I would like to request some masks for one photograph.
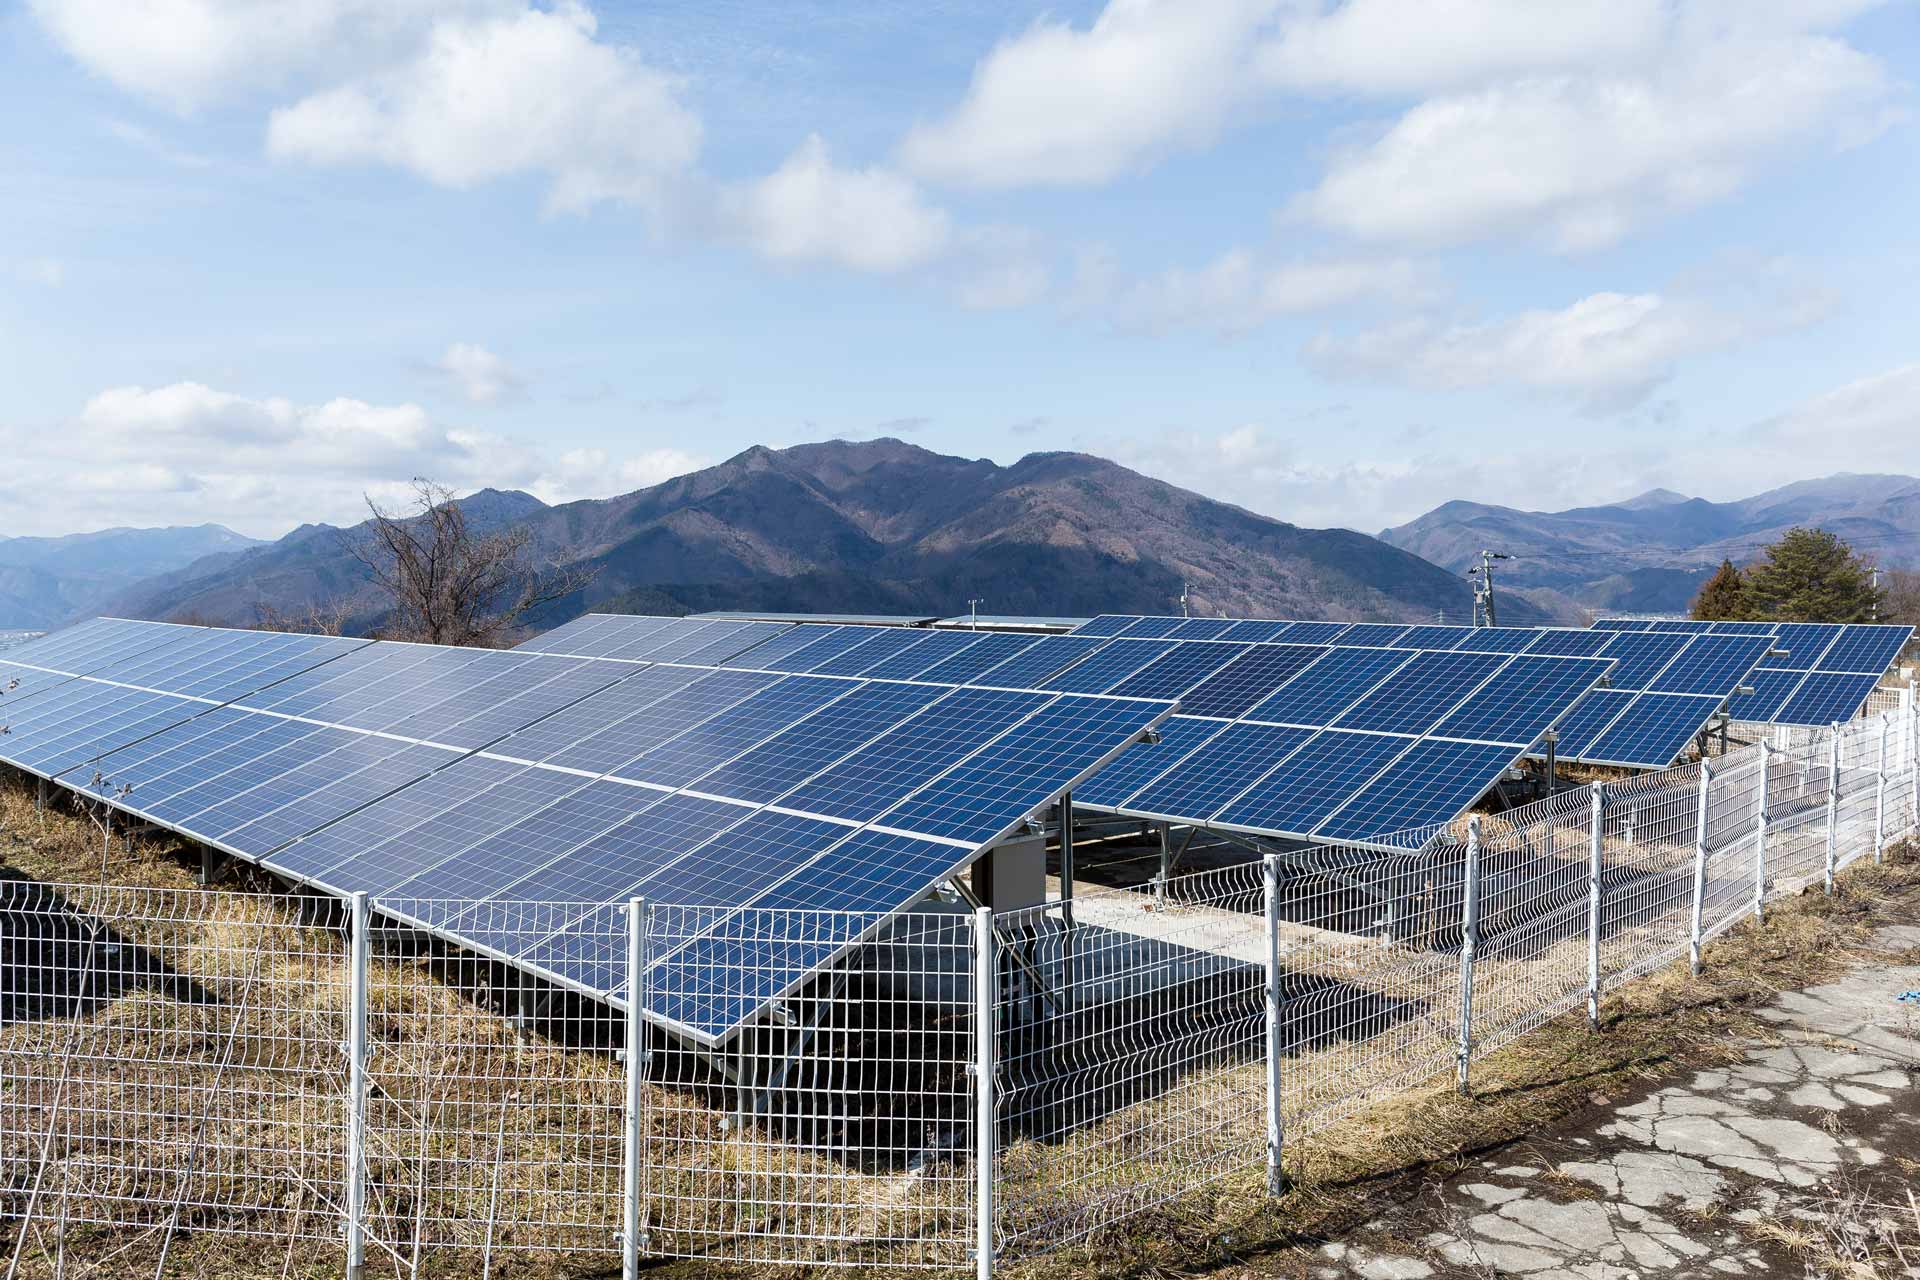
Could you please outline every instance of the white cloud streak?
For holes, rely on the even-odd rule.
[[[478,405],[493,405],[522,398],[526,389],[525,378],[499,355],[477,344],[455,342],[450,345],[434,367],[468,402]]]

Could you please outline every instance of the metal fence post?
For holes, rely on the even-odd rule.
[[[1906,760],[1909,776],[1912,820],[1908,828],[1909,839],[1920,839],[1920,691],[1911,680],[1907,690],[1906,701],[1908,713],[1908,745]]]
[[[975,1255],[977,1280],[991,1280],[994,1265],[995,1239],[994,1190],[997,1112],[995,1092],[997,1024],[998,964],[992,910],[984,905],[974,911],[975,1118],[976,1234]]]
[[[1876,864],[1883,862],[1886,826],[1887,754],[1890,723],[1889,713],[1883,711],[1880,718],[1880,729],[1876,767],[1876,794],[1875,801],[1874,860]]]
[[[1587,986],[1587,1008],[1590,1027],[1598,1029],[1601,991],[1600,952],[1602,920],[1602,878],[1603,868],[1605,785],[1595,781],[1590,787],[1591,799],[1589,865]]]
[[[1767,881],[1767,842],[1770,831],[1769,789],[1770,763],[1773,747],[1770,741],[1763,739],[1759,744],[1759,775],[1756,801],[1754,905],[1754,915],[1757,923],[1764,924]]]
[[[1265,959],[1266,1081],[1268,1189],[1270,1195],[1279,1196],[1286,1190],[1282,1165],[1284,1134],[1281,1088],[1281,1062],[1284,1050],[1284,1028],[1285,1002],[1280,951],[1279,910],[1280,865],[1278,854],[1267,854],[1262,864],[1265,923]]]
[[[369,1014],[370,916],[368,894],[362,890],[351,895],[350,912],[347,1071],[348,1114],[347,1119],[345,1189],[347,1273],[349,1280],[360,1280],[365,1264],[366,1129],[367,1079],[367,1041]]]
[[[624,1086],[621,1261],[622,1280],[637,1280],[641,1242],[641,1190],[645,1117],[643,1101],[649,1055],[647,1051],[648,1031],[644,1013],[646,1002],[643,982],[649,966],[648,945],[649,911],[643,898],[632,898],[627,905],[627,993],[623,1052]]]
[[[1463,871],[1463,896],[1460,1010],[1457,1079],[1459,1091],[1464,1095],[1468,1094],[1472,1036],[1471,1031],[1474,963],[1479,939],[1479,914],[1481,831],[1480,816],[1470,816]]]
[[[1826,830],[1824,880],[1824,892],[1830,896],[1834,893],[1837,865],[1837,823],[1838,819],[1840,758],[1839,745],[1840,725],[1836,722],[1830,726],[1828,759],[1829,767],[1826,812]]]
[[[1707,880],[1709,792],[1713,774],[1711,766],[1704,758],[1700,763],[1692,902],[1690,928],[1690,971],[1695,974],[1701,973],[1704,917],[1704,902]]]

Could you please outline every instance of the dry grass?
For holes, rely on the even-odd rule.
[[[1288,1060],[1288,1114],[1322,1117],[1320,1131],[1287,1151],[1295,1193],[1272,1202],[1246,1158],[1265,1143],[1257,1067],[1226,1063],[1187,1075],[1176,1090],[1116,1112],[1056,1142],[1015,1144],[1006,1151],[1008,1200],[1037,1223],[1086,1215],[1088,1243],[1026,1264],[1032,1275],[1155,1275],[1234,1267],[1257,1254],[1261,1269],[1304,1269],[1304,1247],[1342,1232],[1473,1156],[1681,1071],[1729,1061],[1743,1039],[1768,1034],[1751,1010],[1777,991],[1830,979],[1847,967],[1886,897],[1920,889],[1920,866],[1910,854],[1890,866],[1851,869],[1836,899],[1802,895],[1771,908],[1765,930],[1741,924],[1713,946],[1701,979],[1673,964],[1608,996],[1600,1034],[1565,1016],[1474,1062],[1474,1097],[1460,1098],[1446,1075],[1453,1044],[1450,1019],[1409,1019],[1365,1041],[1331,1041]],[[40,881],[144,886],[208,904],[185,918],[142,925],[134,940],[163,948],[181,978],[218,999],[192,1004],[143,985],[73,1017],[0,1028],[0,1062],[76,1063],[0,1084],[0,1129],[18,1130],[6,1110],[55,1091],[88,1124],[59,1136],[56,1174],[115,1215],[149,1223],[140,1231],[40,1219],[22,1244],[23,1276],[118,1276],[134,1259],[150,1275],[165,1240],[164,1275],[244,1279],[337,1274],[339,1004],[343,981],[338,933],[264,892],[193,893],[186,847],[165,836],[114,842],[103,860],[98,830],[76,813],[34,814],[28,787],[0,787],[0,861]],[[607,1272],[617,1204],[619,1068],[607,1054],[518,1036],[501,1016],[491,967],[431,953],[387,958],[375,979],[374,1219],[399,1256],[375,1252],[373,1274],[404,1274],[417,1238],[426,1276],[504,1276],[548,1280]],[[658,1182],[656,1233],[676,1229],[746,1257],[788,1235],[950,1239],[965,1229],[964,1165],[942,1163],[910,1173],[861,1173],[754,1129],[729,1129],[699,1091],[650,1090],[652,1153],[678,1169]],[[1298,967],[1358,989],[1447,1009],[1452,960],[1364,943],[1295,957]],[[1490,977],[1512,965],[1514,993],[1583,986],[1584,952],[1566,943],[1522,957],[1488,957]],[[795,1267],[665,1265],[663,1275],[791,1275]],[[0,1186],[26,1191],[38,1151],[8,1151]],[[1139,1207],[1165,1185],[1206,1185],[1166,1205]],[[877,1244],[852,1256],[883,1265],[902,1253]],[[270,881],[240,870],[239,889],[271,889]],[[15,1246],[12,1223],[0,1223],[0,1258]],[[175,1199],[220,1206],[172,1215]],[[180,1196],[182,1153],[198,1163]],[[81,1042],[110,1052],[48,1054]],[[1117,1226],[1098,1221],[1140,1208]]]

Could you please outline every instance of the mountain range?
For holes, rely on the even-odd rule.
[[[1738,565],[1757,559],[1765,546],[1796,525],[1816,525],[1839,535],[1864,557],[1886,568],[1920,566],[1920,478],[1898,475],[1839,474],[1786,486],[1737,501],[1716,503],[1658,488],[1621,503],[1553,512],[1528,511],[1466,501],[1450,501],[1410,522],[1382,531],[1379,538],[1460,574],[1478,562],[1484,548],[1514,556],[1495,565],[1496,583],[1524,589],[1538,605],[1636,612],[1682,612],[1707,576],[1726,558]]]
[[[235,552],[262,544],[215,523],[188,527],[122,528],[58,537],[0,537],[0,628],[45,629],[75,617],[100,611],[104,604],[137,583],[211,556]]]
[[[484,490],[461,501],[471,527],[525,524],[535,552],[548,563],[593,569],[591,585],[530,620],[543,626],[588,609],[677,612],[717,609],[958,614],[975,598],[990,612],[1069,615],[1114,611],[1178,612],[1183,585],[1194,613],[1394,620],[1467,619],[1471,590],[1458,575],[1360,532],[1301,528],[1168,485],[1099,458],[1077,453],[1037,453],[1010,464],[940,455],[895,439],[750,449],[713,467],[618,497],[549,506],[524,493]],[[322,602],[346,603],[354,630],[380,626],[382,601],[333,528],[307,525],[269,545],[216,554],[131,587],[107,602],[112,613],[244,624],[254,621],[262,604],[291,615]],[[1511,622],[1544,621],[1543,612],[1516,597]]]

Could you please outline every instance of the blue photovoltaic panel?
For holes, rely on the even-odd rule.
[[[843,628],[814,624],[804,624],[713,665],[731,668],[796,672],[807,663],[796,665],[793,658],[820,640],[830,632],[839,632]]]
[[[1405,649],[1335,648],[1245,714],[1247,719],[1318,727],[1327,725],[1396,669],[1415,658],[1413,653]]]
[[[1182,621],[1181,625],[1169,634],[1169,638],[1185,641],[1217,639],[1226,631],[1234,625],[1234,620],[1221,618],[1189,618]]]
[[[1117,636],[1139,621],[1138,615],[1102,614],[1073,628],[1072,635],[1104,638]]]
[[[1439,736],[1508,744],[1520,749],[1530,746],[1607,672],[1609,663],[1603,659],[1523,655],[1512,659],[1431,731]]]
[[[1176,715],[1165,721],[1158,731],[1159,743],[1141,743],[1128,747],[1118,759],[1075,788],[1075,803],[1097,808],[1116,808],[1182,761],[1188,754],[1227,728],[1227,722]]]
[[[1175,641],[1135,639],[1129,637],[1112,640],[1081,661],[1040,683],[1037,687],[1057,692],[1100,693],[1163,656],[1182,647]]]
[[[1181,644],[1106,691],[1115,696],[1165,699],[1178,697],[1248,650],[1247,645],[1221,642],[1193,642]]]
[[[656,640],[660,645],[685,635],[699,624],[678,618],[642,616],[621,616],[606,619],[606,625],[571,641],[564,651],[548,645],[547,652],[562,651],[578,656],[636,658],[643,656]]]
[[[1313,832],[1325,840],[1380,841],[1395,834],[1447,822],[1476,801],[1514,761],[1515,753],[1511,747],[1437,740],[1422,741],[1390,765]]]
[[[1405,624],[1361,623],[1350,627],[1340,634],[1338,643],[1344,646],[1388,646],[1394,644],[1412,628]]]
[[[596,774],[609,772],[782,678],[772,673],[722,670],[705,673],[693,683],[649,703],[595,733],[582,738],[548,757],[548,763]]]
[[[1617,664],[1610,673],[1610,683],[1614,689],[1643,689],[1689,642],[1689,637],[1669,633],[1634,632],[1618,635],[1599,655],[1617,660]]]
[[[1007,633],[982,633],[975,644],[919,672],[912,678],[937,683],[964,684],[973,682],[985,672],[1038,643],[1039,637]]]
[[[1838,624],[1797,623],[1780,625],[1774,640],[1774,648],[1785,653],[1770,655],[1763,660],[1763,665],[1770,669],[1813,670],[1825,653],[1840,636],[1842,629]]]
[[[425,736],[436,742],[468,749],[489,747],[520,728],[568,708],[634,673],[632,665],[610,661],[553,659],[574,664],[570,668],[555,672],[548,668],[511,673],[506,681],[490,681],[474,699],[483,704],[479,710]],[[459,695],[446,706],[449,718],[459,714],[464,696]]]
[[[408,749],[408,744],[382,737],[327,728],[279,752],[275,767],[242,792],[226,792],[226,798],[206,797],[210,801],[187,816],[194,829],[221,838],[277,810],[293,800]],[[237,771],[225,781],[240,777],[252,779],[253,775]]]
[[[1701,634],[1694,636],[1686,648],[1652,680],[1648,687],[1651,691],[1666,693],[1709,694],[1724,698],[1735,688],[1769,649],[1771,641],[1764,637]]]
[[[1305,836],[1389,762],[1412,745],[1412,738],[1326,729],[1313,737],[1215,817],[1218,825]]]
[[[1806,675],[1803,671],[1763,669],[1752,671],[1742,682],[1753,690],[1753,694],[1737,694],[1731,699],[1729,713],[1733,719],[1762,722],[1775,722],[1779,712]]]
[[[1766,622],[1728,621],[1714,621],[1709,630],[1714,634],[1729,634],[1770,636],[1774,634],[1778,624]]]
[[[735,621],[701,622],[690,620],[680,620],[676,628],[657,633],[639,644],[619,647],[604,656],[614,658],[669,662],[688,662],[697,654],[717,653],[729,657],[751,647],[760,629],[770,624]]]
[[[1593,624],[1594,629],[1603,630],[1645,631],[1651,627],[1651,621],[1643,619],[1600,619]]]
[[[911,650],[934,635],[931,631],[903,628],[884,628],[879,633],[825,661],[815,663],[810,670],[811,675],[852,676],[861,674],[869,668]]]
[[[1456,651],[1469,651],[1487,653],[1518,653],[1529,649],[1539,638],[1541,629],[1513,627],[1485,627],[1472,629],[1470,634],[1453,647]]]
[[[630,666],[624,679],[511,734],[491,748],[494,752],[526,760],[545,760],[574,743],[622,721],[641,708],[711,673],[700,669],[672,666]]]
[[[1419,652],[1331,722],[1343,729],[1420,735],[1477,689],[1506,660],[1497,654],[1423,651]]]
[[[1820,672],[1809,673],[1774,718],[1781,723],[1808,725],[1828,724],[1853,718],[1878,683],[1879,675]]]
[[[1006,661],[979,674],[971,683],[1012,689],[1032,689],[1063,668],[1086,657],[1110,641],[1076,636],[1052,636],[1041,638]],[[921,678],[932,678],[930,674]]]
[[[1587,761],[1661,769],[1672,763],[1716,710],[1721,700],[1714,696],[1643,693],[1596,739],[1579,756]]]
[[[287,723],[276,718],[225,708],[207,708],[198,714],[134,744],[115,750],[97,763],[98,770],[113,780],[113,786],[133,786],[143,799],[158,781],[173,770],[189,764],[217,750],[228,748],[274,725]],[[65,781],[85,781],[67,777]]]
[[[1187,619],[1177,617],[1155,616],[1143,616],[1135,619],[1133,623],[1122,631],[1121,635],[1131,638],[1149,639],[1165,637],[1180,629]]]
[[[177,822],[205,805],[207,798],[240,790],[240,778],[224,783],[226,791],[206,785],[276,755],[279,751],[323,732],[312,725],[271,717],[259,717],[267,722],[257,733],[226,738],[184,759],[169,759],[164,770],[143,778],[137,769],[131,775],[135,791],[131,802],[142,812],[164,822]],[[271,776],[276,764],[270,762],[261,776]]]
[[[1535,640],[1525,652],[1532,655],[1591,657],[1597,655],[1614,638],[1610,633],[1598,630],[1544,629],[1538,633]]]
[[[1633,691],[1593,690],[1585,695],[1571,710],[1556,728],[1556,753],[1568,759],[1584,759],[1591,744],[1606,728],[1638,695]]]
[[[1044,708],[997,739],[981,754],[938,778],[879,819],[883,826],[980,845],[995,837],[1164,718],[1171,708],[1163,702],[1068,695]]]
[[[31,697],[77,679],[76,675],[55,671],[46,671],[0,659],[0,701],[7,709],[16,709]]]
[[[796,624],[767,622],[748,622],[737,631],[684,653],[673,660],[694,665],[717,665],[726,660],[745,654],[793,629]]]
[[[1351,624],[1338,622],[1300,621],[1290,625],[1279,639],[1296,644],[1320,644],[1333,643]]]
[[[329,758],[316,762],[304,775],[292,774],[284,782],[283,805],[222,833],[217,837],[231,849],[258,858],[286,845],[303,835],[410,785],[457,758],[457,754],[435,746],[409,745],[395,752],[378,755],[357,769],[348,769]],[[195,829],[211,829],[211,824],[195,817]]]
[[[398,832],[378,844],[372,844],[309,878],[337,893],[387,893],[410,878],[459,856],[463,851],[580,788],[587,781],[579,776],[530,767],[508,766],[515,771],[450,806],[427,821]],[[462,781],[470,779],[476,763],[470,759],[457,762],[433,777],[439,779],[458,772]],[[409,793],[405,790],[369,810],[373,813],[391,809]]]
[[[923,633],[921,642],[876,663],[860,673],[866,679],[911,679],[933,666],[956,657],[984,638],[984,633],[969,631],[929,631]]]
[[[852,827],[811,818],[762,810],[727,829],[634,887],[634,895],[679,907],[724,906],[742,903],[775,884],[801,863],[852,833]]]
[[[1234,725],[1214,736],[1120,807],[1132,812],[1175,819],[1204,820],[1269,771],[1291,751],[1314,734],[1312,730],[1244,723]]]
[[[853,682],[820,677],[790,676],[617,767],[619,777],[675,788],[682,787],[859,687]]]
[[[695,790],[761,803],[772,802],[816,773],[902,722],[948,691],[922,684],[877,683],[856,686],[852,693],[688,784]]]
[[[1891,666],[1912,635],[1912,628],[1905,626],[1850,625],[1821,657],[1815,669],[1821,672],[1842,672],[1880,676]]]
[[[573,646],[587,643],[593,635],[608,633],[615,620],[607,615],[589,614],[578,617],[529,639],[514,647],[516,651],[570,654],[579,652]]]
[[[244,796],[345,745],[368,740],[366,735],[344,730],[289,723],[286,730],[207,757],[198,770],[180,770],[160,788],[151,789],[142,810],[169,822],[185,824],[213,808],[240,804]],[[156,799],[156,790],[167,791]]]
[[[443,813],[523,771],[526,766],[469,755],[453,761],[445,767],[382,801],[310,834],[265,859],[266,866],[296,879],[306,881],[437,818]]]
[[[1270,620],[1245,620],[1237,622],[1220,635],[1219,639],[1239,642],[1262,643],[1277,641],[1283,633],[1295,625],[1292,621]]]
[[[1687,620],[1656,620],[1649,629],[1654,632],[1677,633],[1709,632],[1713,624],[1707,621]]]
[[[1432,624],[1412,627],[1395,642],[1395,647],[1425,649],[1451,649],[1471,636],[1473,628],[1461,626]]]
[[[834,765],[782,799],[782,806],[862,822],[873,820],[905,794],[927,782],[1048,701],[1051,695],[987,688],[961,688]]]
[[[1329,650],[1323,647],[1276,644],[1258,644],[1180,696],[1181,712],[1195,715],[1234,718],[1241,716]]]
[[[97,617],[11,647],[9,657],[20,664],[46,668],[54,672],[77,675],[133,653],[156,646],[176,644],[197,629]]]

